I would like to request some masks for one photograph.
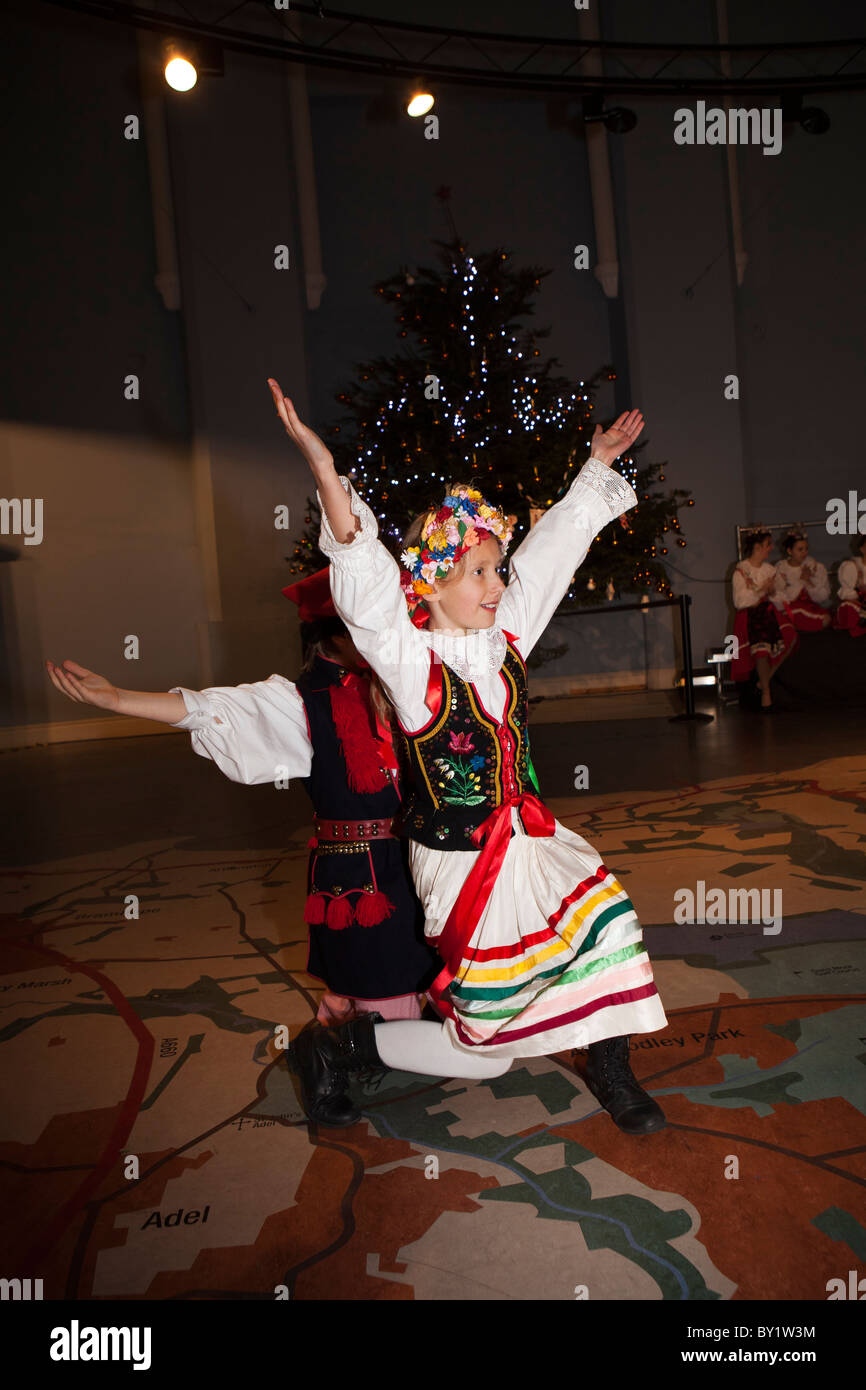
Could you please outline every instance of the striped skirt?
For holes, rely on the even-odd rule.
[[[447,994],[456,1018],[445,1020],[444,1026],[455,1049],[519,1058],[582,1047],[615,1035],[649,1033],[664,1028],[667,1022],[655,985],[638,918],[626,892],[589,843],[557,821],[553,836],[525,835],[517,809],[511,811],[514,829],[501,870]],[[440,851],[411,840],[408,854],[415,887],[425,911],[425,936],[434,946],[454,903],[480,851]]]

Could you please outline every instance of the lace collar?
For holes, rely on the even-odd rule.
[[[473,683],[480,677],[489,677],[498,673],[502,666],[507,650],[507,640],[502,629],[494,624],[490,628],[472,630],[466,634],[456,634],[443,629],[431,630],[425,627],[418,630],[426,642],[462,680]]]

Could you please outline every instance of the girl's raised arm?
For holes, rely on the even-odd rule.
[[[627,481],[610,467],[615,458],[627,451],[645,427],[640,410],[623,413],[606,433],[598,425],[592,440],[592,453],[563,498],[546,511],[515,551],[511,561],[508,586],[497,611],[497,625],[516,634],[523,659],[527,657],[547,627],[568,589],[592,542],[603,527],[637,503],[637,496]]]
[[[359,529],[358,519],[353,515],[348,497],[341,485],[335,470],[333,456],[315,432],[301,422],[290,398],[284,396],[276,380],[269,377],[268,382],[279,415],[288,434],[304,456],[314,476],[321,504],[336,539],[341,542],[350,542]]]
[[[318,436],[300,421],[290,399],[284,396],[275,380],[268,379],[277,409],[287,432],[303,454],[313,474],[323,518],[318,546],[329,558],[331,591],[335,608],[349,630],[356,647],[378,675],[402,723],[411,730],[430,718],[425,703],[431,651],[409,618],[397,562],[378,538],[377,519],[347,478],[336,474],[333,457]]]

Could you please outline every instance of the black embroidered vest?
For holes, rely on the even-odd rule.
[[[305,706],[313,751],[310,775],[302,780],[317,815],[326,819],[366,820],[389,819],[398,812],[401,797],[390,780],[379,791],[363,793],[353,790],[347,783],[346,764],[335,727],[330,700],[330,687],[339,683],[344,668],[317,655],[309,670],[298,676],[296,685]]]
[[[408,733],[400,723],[399,739],[408,777],[400,819],[404,835],[429,847],[448,850],[476,850],[470,836],[498,805],[521,792],[537,793],[527,768],[528,745],[527,730],[528,699],[525,664],[509,639],[500,675],[507,687],[507,699],[501,722],[486,712],[473,685],[459,678],[444,662],[437,663],[441,681],[441,700],[438,710],[420,730]]]

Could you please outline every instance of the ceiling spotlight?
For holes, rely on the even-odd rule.
[[[782,123],[799,123],[802,129],[811,134],[824,134],[830,129],[830,118],[823,109],[815,107],[804,107],[802,93],[786,94],[781,97]]]
[[[601,122],[609,132],[620,134],[626,133],[634,128],[637,122],[637,117],[635,112],[627,108],[617,106],[604,111],[604,95],[599,93],[594,93],[583,98],[583,117],[584,123]]]
[[[176,91],[189,91],[196,85],[199,76],[224,76],[223,47],[217,40],[199,39],[191,42],[168,39],[163,42],[163,60],[165,81]]]
[[[626,133],[634,128],[637,122],[637,114],[630,109],[622,107],[615,107],[604,113],[602,119],[604,124],[609,131],[619,134]]]
[[[177,91],[188,91],[196,84],[198,75],[195,65],[188,53],[173,41],[169,40],[164,43],[164,76],[167,83],[171,88]]]
[[[407,114],[413,117],[423,116],[429,112],[434,104],[434,97],[425,87],[421,81],[417,80],[411,86],[406,106]]]
[[[830,118],[824,110],[814,107],[807,107],[802,110],[800,121],[801,126],[807,133],[818,134],[825,134],[830,129]]]

